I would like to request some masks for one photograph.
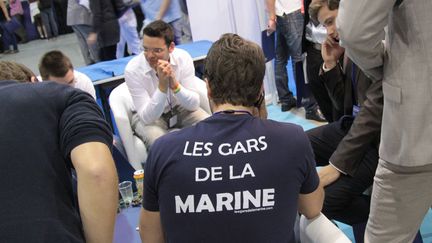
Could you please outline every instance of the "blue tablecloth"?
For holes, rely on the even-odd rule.
[[[127,64],[134,56],[130,56],[128,57],[122,58],[109,61],[105,61],[93,64],[88,66],[77,68],[77,70],[87,75],[93,82],[104,79],[122,75],[124,74],[124,70]]]
[[[101,62],[83,67],[77,68],[77,70],[81,72],[86,74],[93,82],[113,77],[122,75],[124,74],[124,70],[127,64],[134,56],[127,57],[108,61]],[[212,41],[201,40],[203,41],[198,41],[180,45],[177,45],[176,47],[187,51],[195,61],[201,60],[205,58],[212,44]]]

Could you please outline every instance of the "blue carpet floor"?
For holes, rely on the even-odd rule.
[[[288,122],[296,124],[302,126],[305,131],[320,125],[319,123],[315,123],[305,119],[297,114],[293,112],[281,112],[280,107],[275,105],[267,105],[268,114],[268,118],[274,120],[282,122]],[[424,220],[422,224],[420,229],[423,240],[424,243],[432,243],[432,210],[429,211]],[[351,226],[338,222],[337,223],[340,229],[355,243],[352,228]]]

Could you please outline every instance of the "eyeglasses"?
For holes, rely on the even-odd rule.
[[[154,54],[159,54],[163,52],[164,51],[166,50],[163,48],[151,48],[143,47],[145,53],[150,53],[150,52]]]

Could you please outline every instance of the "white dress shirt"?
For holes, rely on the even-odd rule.
[[[199,95],[196,91],[196,87],[194,83],[196,82],[194,65],[191,57],[186,51],[175,48],[170,55],[170,63],[172,66],[177,80],[180,84],[181,88],[179,92],[175,94],[169,88],[166,94],[159,90],[159,80],[154,69],[148,63],[143,53],[136,56],[128,63],[125,69],[125,80],[131,95],[135,109],[142,121],[147,125],[152,123],[158,119],[165,112],[169,111],[171,105],[172,107],[179,105],[187,110],[194,111],[198,109],[200,104]]]
[[[75,70],[74,71],[75,82],[74,87],[76,88],[84,91],[88,93],[96,100],[96,94],[94,86],[90,78],[86,75],[85,74]]]
[[[72,86],[73,87],[81,90],[88,93],[96,100],[96,94],[94,86],[91,80],[87,75],[76,70],[74,70],[74,74],[75,82]],[[41,76],[39,75],[36,77],[39,82],[41,82],[43,81]]]

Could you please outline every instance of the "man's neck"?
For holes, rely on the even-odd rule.
[[[253,111],[253,107],[249,107],[238,105],[226,104],[223,104],[219,105],[214,105],[213,109],[213,113],[228,111],[232,112],[234,114],[243,114],[245,111],[251,113],[251,115]]]

